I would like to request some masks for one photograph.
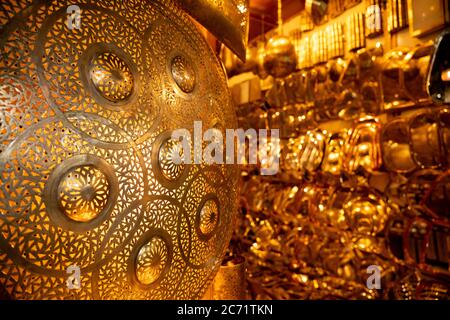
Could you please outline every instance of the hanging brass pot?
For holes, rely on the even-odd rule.
[[[343,168],[343,160],[344,156],[343,151],[348,138],[348,134],[347,130],[342,130],[342,131],[332,134],[326,145],[326,150],[324,158],[322,165],[322,171],[328,173],[332,175],[339,175]]]
[[[267,42],[265,50],[264,67],[268,74],[276,78],[282,78],[287,76],[295,71],[297,61],[296,54],[294,46],[288,37],[279,35],[275,35]]]
[[[381,64],[381,83],[383,95],[384,110],[398,108],[412,100],[405,89],[405,77],[411,77],[414,71],[411,65],[405,63],[405,58],[409,51],[409,48],[396,48],[386,53],[382,59]]]
[[[345,154],[346,158],[344,164],[347,171],[353,173],[360,167],[369,172],[376,170],[381,166],[381,153],[379,144],[381,127],[380,123],[375,118],[366,118],[368,119],[363,119],[355,125],[351,132],[348,144],[345,148]]]
[[[418,165],[422,167],[433,168],[440,167],[444,162],[440,141],[440,135],[439,120],[436,114],[432,112],[423,112],[412,117],[409,123],[410,142],[412,150],[413,158]]]

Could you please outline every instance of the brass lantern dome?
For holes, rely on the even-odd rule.
[[[233,165],[175,164],[170,152],[177,143],[171,139],[171,131],[180,128],[192,129],[194,121],[201,121],[205,130],[213,126],[218,129],[235,128],[236,120],[224,73],[214,54],[188,16],[175,2],[166,0],[90,1],[22,1],[6,0],[10,9],[1,11],[0,110],[0,292],[16,299],[186,299],[201,297],[218,269],[231,236],[233,215],[236,210],[237,170]],[[68,286],[70,270],[79,270],[79,283]]]

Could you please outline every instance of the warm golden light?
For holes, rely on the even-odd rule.
[[[73,2],[57,0],[16,5],[16,1],[5,1],[10,10],[3,20],[3,41],[0,66],[0,123],[0,174],[1,178],[0,199],[0,300],[4,294],[13,299],[193,299],[202,297],[221,264],[232,232],[232,223],[236,208],[238,170],[235,165],[179,164],[172,158],[175,153],[184,153],[171,135],[175,129],[191,128],[195,121],[201,121],[204,130],[214,127],[224,134],[226,128],[236,128],[236,116],[222,68],[211,49],[188,15],[172,0],[145,0],[136,11],[136,3],[127,1],[111,2],[86,1],[79,5],[82,15],[81,28],[71,28],[66,11]],[[80,270],[76,289],[67,281],[73,270]],[[246,15],[246,1],[240,1],[238,16]],[[3,122],[5,109],[10,120]],[[243,29],[238,25],[239,34],[244,38]]]

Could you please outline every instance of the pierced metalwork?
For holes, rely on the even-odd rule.
[[[82,166],[84,167],[79,167],[65,175],[60,185],[59,192],[59,203],[65,212],[66,215],[73,220],[83,222],[89,221],[96,217],[102,211],[106,204],[109,196],[109,184],[102,172],[94,167],[88,166]]]
[[[133,57],[128,54],[114,43],[93,43],[87,47],[79,57],[78,65],[80,72],[80,79],[85,88],[92,96],[99,105],[116,111],[121,110],[128,106],[132,107],[140,90],[140,76],[137,65],[133,62]]]
[[[181,160],[183,160],[184,154],[182,146],[180,141],[175,141],[171,139],[172,131],[166,131],[156,138],[152,152],[152,158],[156,179],[164,186],[171,189],[179,187],[186,178],[189,171],[190,165],[184,163],[176,164],[172,158],[174,153],[178,153]]]
[[[171,158],[172,151],[178,144],[170,139],[172,130],[192,127],[195,121],[202,121],[205,130],[218,118],[225,128],[236,128],[236,120],[223,71],[211,49],[190,19],[174,2],[165,0],[93,1],[5,1],[0,4],[1,39],[0,82],[0,291],[14,299],[187,299],[201,297],[218,269],[231,236],[231,227],[236,205],[238,169],[234,166],[176,165]],[[81,268],[81,290],[70,290],[67,286],[67,268],[74,265]],[[67,8],[75,3],[81,10],[80,29],[69,29]]]
[[[56,224],[74,231],[83,231],[91,227],[96,226],[107,218],[113,207],[118,195],[117,180],[113,168],[105,161],[96,156],[90,155],[78,155],[64,161],[52,171],[44,191],[44,198],[49,216]],[[81,222],[86,224],[79,224]]]
[[[155,287],[169,269],[173,255],[172,250],[173,246],[167,233],[161,229],[150,230],[150,231],[142,237],[131,255],[132,260],[130,265],[133,270],[130,270],[132,281],[137,282],[138,285],[144,289]]]
[[[194,90],[196,81],[195,72],[191,64],[182,56],[178,55],[172,59],[171,64],[171,69],[172,75],[175,81],[182,91],[186,93],[190,93]]]
[[[166,179],[171,180],[178,180],[182,174],[185,168],[185,164],[181,163],[182,164],[175,164],[172,158],[173,153],[177,152],[182,159],[183,153],[181,147],[181,142],[176,142],[170,139],[166,141],[161,147],[159,151],[159,165]]]
[[[115,102],[123,100],[127,98],[131,95],[133,88],[133,76],[131,70],[128,66],[125,61],[113,53],[106,52],[96,57],[92,64],[91,73],[91,79],[96,89],[107,99]]]
[[[158,279],[164,268],[168,263],[167,252],[167,246],[163,240],[159,237],[155,237],[140,249],[138,254],[136,271],[138,280],[142,283],[146,285],[150,284],[154,282]]]
[[[215,195],[208,195],[202,202],[197,213],[196,224],[197,231],[199,238],[207,240],[212,236],[219,222],[220,209],[219,205],[219,201]]]

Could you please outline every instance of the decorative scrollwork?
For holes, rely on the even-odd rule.
[[[174,161],[173,156],[176,152],[179,156],[181,160],[183,156],[183,153],[180,142],[176,142],[171,139],[166,140],[159,150],[159,155],[158,159],[159,165],[163,174],[167,180],[178,180],[183,173],[185,167],[185,163],[176,164]]]
[[[72,171],[66,174],[60,184],[58,201],[68,217],[75,221],[86,222],[96,218],[106,205],[109,195],[109,183],[101,171],[92,166],[83,166],[76,168]]]
[[[158,237],[152,239],[142,247],[140,249],[137,258],[136,274],[138,279],[142,284],[147,285],[154,283],[159,277],[161,275],[162,271],[168,263],[167,251],[167,247],[163,240]]]

